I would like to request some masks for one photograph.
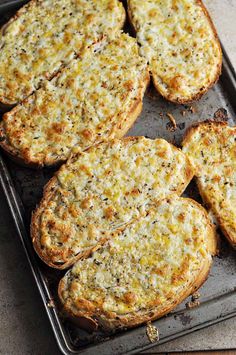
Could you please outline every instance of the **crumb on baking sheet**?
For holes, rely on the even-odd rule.
[[[200,301],[194,300],[196,301],[190,301],[186,303],[186,307],[187,309],[191,309],[199,306],[200,305]]]
[[[174,117],[171,113],[167,113],[166,115],[169,119],[170,120],[170,124],[166,126],[167,128],[167,130],[172,131],[172,132],[176,130],[177,129],[177,125]]]
[[[47,307],[52,308],[56,307],[55,306],[54,300],[52,299],[50,299],[47,304]]]
[[[200,298],[200,293],[201,292],[197,291],[193,293],[192,296],[192,301],[196,300]]]
[[[216,111],[215,111],[213,119],[217,122],[218,121],[228,121],[228,119],[229,119],[227,110],[221,107],[222,108],[220,108]]]
[[[148,338],[149,339],[151,343],[158,342],[159,340],[159,333],[158,328],[151,324],[150,320],[148,323],[147,321],[147,327],[146,331]]]
[[[199,291],[197,291],[193,293],[191,299],[192,300],[186,303],[186,308],[189,309],[196,307],[198,307],[200,304],[200,300],[199,302],[200,295]]]
[[[196,112],[196,108],[194,106],[190,106],[189,109],[189,110],[191,113],[195,113]]]
[[[181,111],[182,116],[185,116],[186,115],[186,111],[184,110]]]

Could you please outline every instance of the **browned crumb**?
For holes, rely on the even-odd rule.
[[[159,114],[162,119],[163,119],[164,115],[161,111]]]
[[[228,114],[227,110],[223,108],[219,108],[214,114],[214,121],[228,121]]]
[[[47,307],[52,308],[56,307],[55,306],[55,304],[53,300],[54,299],[50,299],[47,304]]]
[[[186,115],[186,111],[184,110],[182,111],[181,112],[182,116],[185,116]]]
[[[192,300],[186,303],[186,308],[190,309],[196,307],[198,307],[200,304],[199,297],[200,299],[200,293],[197,291],[193,293],[191,299]]]
[[[200,298],[200,294],[199,291],[197,291],[193,293],[192,296],[192,301],[196,300]]]
[[[200,305],[200,302],[195,300],[196,301],[190,301],[186,303],[186,308],[189,309],[197,307]]]
[[[191,113],[195,113],[196,112],[196,108],[192,106],[191,107],[190,105],[189,110]]]
[[[167,125],[167,129],[171,131],[175,131],[177,129],[177,125],[174,117],[171,113],[168,113],[166,114],[170,121],[171,125],[171,127],[168,127]]]
[[[149,339],[151,343],[158,342],[159,340],[159,333],[158,328],[157,328],[153,325],[152,325],[150,321],[148,322],[147,323],[147,327],[146,332]]]

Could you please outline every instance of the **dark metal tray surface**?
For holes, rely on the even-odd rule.
[[[29,228],[31,212],[39,202],[42,195],[43,187],[53,174],[55,169],[32,170],[18,166],[3,155],[0,159],[1,183],[19,235],[41,296],[58,344],[63,354],[95,354],[100,355],[121,354],[133,354],[149,348],[154,345],[163,343],[196,330],[229,318],[236,316],[236,262],[235,253],[222,236],[219,256],[215,257],[213,266],[207,281],[200,290],[200,306],[191,308],[186,307],[187,302],[191,301],[190,297],[168,315],[152,323],[159,331],[159,342],[151,343],[147,334],[147,326],[143,325],[130,330],[123,331],[109,336],[100,331],[90,334],[79,328],[61,316],[56,294],[58,282],[65,272],[50,269],[40,261],[33,249],[29,233]],[[161,137],[179,146],[186,129],[195,122],[207,119],[225,120],[231,125],[236,125],[236,81],[235,74],[226,54],[224,52],[223,71],[220,80],[200,101],[191,105],[174,105],[162,99],[151,86],[146,93],[142,113],[127,135],[143,135],[150,138]],[[1,1],[0,6],[0,24],[4,22],[24,1]],[[201,201],[193,181],[186,191],[187,195]],[[173,114],[178,128],[174,131],[172,125],[168,118],[167,113]]]

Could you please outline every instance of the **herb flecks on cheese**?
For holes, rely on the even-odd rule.
[[[154,82],[159,91],[162,95],[170,100],[178,102],[191,100],[197,95],[199,95],[212,85],[217,78],[220,72],[221,60],[221,48],[211,23],[200,2],[195,0],[182,0],[178,1],[174,0],[150,0],[146,1],[140,0],[128,0],[131,18],[137,34],[137,39],[141,46],[140,53],[148,59]]]
[[[80,58],[75,59],[54,78],[33,94],[26,100],[4,116],[3,121],[4,133],[10,146],[28,163],[37,163],[41,165],[49,165],[62,160],[66,160],[75,146],[83,150],[93,144],[105,139],[119,136],[119,132],[125,127],[135,105],[141,101],[146,87],[148,74],[146,60],[139,56],[136,41],[126,34],[120,34],[104,40],[84,51]]]
[[[211,260],[211,255],[208,249],[207,240],[211,232],[208,219],[203,209],[192,200],[176,197],[161,201],[143,217],[129,225],[118,235],[114,234],[113,238],[100,249],[93,253],[91,257],[77,262],[62,280],[61,298],[66,309],[72,309],[74,313],[90,315],[99,320],[129,315],[137,318],[152,311],[156,312],[171,304],[187,289],[191,290],[191,286],[206,260]]]
[[[19,11],[17,17],[12,19],[0,33],[0,100],[7,104],[13,104],[18,102],[27,96],[41,85],[42,81],[49,78],[60,69],[62,65],[68,64],[83,48],[100,39],[103,34],[110,33],[118,30],[123,24],[125,14],[122,4],[117,0],[62,0],[58,1],[52,0],[33,0]]]
[[[186,156],[178,149],[162,139],[152,140],[141,137],[128,137],[121,140],[115,140],[109,143],[102,143],[75,157],[73,161],[63,165],[56,176],[57,180],[55,190],[52,197],[41,202],[43,206],[39,223],[37,227],[42,251],[50,261],[64,263],[72,257],[89,249],[109,236],[110,232],[129,222],[133,219],[143,214],[150,204],[173,193],[181,194],[193,176],[193,170]]]
[[[225,125],[227,124],[210,122],[199,124],[199,126],[190,130],[183,143],[183,150],[189,157],[196,168],[197,182],[201,193],[204,199],[209,204],[219,223],[226,233],[233,244],[236,245],[236,128]]]

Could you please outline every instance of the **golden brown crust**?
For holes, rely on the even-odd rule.
[[[236,249],[236,238],[234,234],[230,233],[229,229],[225,226],[225,223],[223,219],[217,214],[216,216],[220,227],[223,233],[231,245],[232,247]],[[199,182],[197,178],[197,183],[198,189],[203,200],[206,206],[210,209],[214,210],[214,207],[211,200],[209,199],[207,194],[203,188],[202,188],[200,183]]]
[[[53,268],[60,269],[65,269],[74,264],[78,260],[82,258],[88,257],[93,251],[97,250],[100,246],[106,242],[106,239],[101,240],[99,244],[93,247],[88,250],[81,253],[72,258],[67,262],[61,263],[62,264],[54,263],[51,261],[49,256],[43,251],[40,241],[40,228],[39,230],[41,216],[44,209],[53,196],[57,184],[58,186],[56,176],[54,176],[46,185],[44,189],[43,196],[39,206],[37,208],[32,214],[31,224],[30,228],[32,241],[34,248],[38,255],[41,259],[43,261],[49,266]]]
[[[113,312],[105,319],[100,311],[93,309],[93,304],[88,304],[87,311],[81,311],[76,308],[72,308],[66,304],[63,296],[63,292],[66,287],[65,281],[65,277],[59,282],[58,291],[59,298],[66,316],[73,320],[79,320],[81,325],[86,327],[86,322],[94,329],[100,327],[109,332],[121,328],[129,328],[150,321],[155,320],[170,312],[187,297],[198,290],[207,279],[212,263],[212,259],[206,256],[201,265],[198,273],[191,282],[188,288],[184,289],[178,294],[176,298],[170,299],[170,301],[166,303],[164,308],[160,310],[160,307],[155,307],[148,312],[145,310],[120,316],[120,315]],[[208,221],[207,246],[210,255],[213,256],[216,254],[217,242],[215,231],[208,217],[206,210],[197,202],[189,198],[187,198],[191,203],[195,205],[201,210]],[[171,196],[167,198],[171,200]],[[161,204],[161,201],[157,202]],[[93,314],[94,311],[94,318]]]
[[[173,99],[172,95],[164,95],[160,90],[157,77],[151,73],[152,80],[155,88],[159,94],[169,101],[174,103],[177,104],[187,104],[200,100],[203,95],[216,83],[217,83],[221,74],[222,68],[222,60],[223,56],[219,39],[216,29],[210,16],[208,11],[205,6],[201,0],[196,0],[196,1],[202,9],[209,22],[213,32],[214,36],[216,42],[220,52],[220,56],[219,61],[217,67],[217,72],[214,79],[209,83],[209,85],[199,92],[191,97],[190,99]],[[137,32],[133,19],[130,3],[130,0],[127,0],[128,6],[128,11],[127,9],[128,17],[129,21],[132,27],[133,32],[136,34]]]
[[[124,119],[123,127],[120,128],[116,127],[117,131],[114,138],[122,138],[128,131],[132,126],[140,114],[141,114],[143,102],[142,98],[150,82],[150,77],[148,69],[147,68],[145,77],[144,77],[142,89],[140,89],[140,92],[137,99],[136,99],[125,120]]]
[[[214,226],[212,224],[209,219],[208,213],[202,205],[196,201],[190,198],[185,198],[185,199],[190,201],[190,202],[198,207],[202,212],[207,220],[209,220],[208,227],[207,241],[208,249],[211,255],[214,256],[217,254],[217,237]],[[201,285],[201,284],[199,281],[199,285],[198,289]]]
[[[17,163],[23,166],[27,166],[33,168],[42,168],[45,166],[58,166],[62,164],[66,160],[52,158],[47,160],[47,162],[38,160],[33,160],[26,154],[23,155],[22,152],[17,151],[8,141],[4,127],[4,119],[7,119],[7,115],[12,115],[17,110],[17,106],[9,112],[5,113],[3,120],[0,124],[0,145],[11,159]],[[139,91],[135,100],[129,112],[123,120],[123,121],[117,123],[112,130],[106,140],[123,137],[131,127],[141,112],[142,108],[142,102],[144,94],[148,85],[150,81],[150,76],[147,68],[142,78],[140,78],[140,86]],[[22,101],[21,105],[25,104],[29,101],[30,97]],[[103,141],[104,139],[102,136],[101,139],[98,139],[95,144]],[[56,74],[59,75],[60,73]]]
[[[118,123],[116,127],[114,127],[111,138],[122,138],[128,131],[132,126],[140,114],[142,110],[142,98],[147,87],[150,81],[149,73],[147,70],[147,74],[144,81],[144,84],[140,90],[138,97],[134,102],[130,110],[128,115],[122,123]],[[15,162],[22,166],[34,168],[38,169],[42,168],[46,166],[58,166],[65,162],[65,160],[58,159],[56,162],[52,161],[45,164],[42,162],[36,162],[28,160],[17,152],[17,150],[8,143],[6,139],[3,123],[0,123],[0,145],[4,150],[9,157]],[[98,140],[95,144],[99,144]],[[103,141],[102,137],[100,142]],[[24,104],[25,99],[22,103]]]
[[[114,331],[120,328],[131,328],[138,325],[145,323],[148,321],[152,321],[162,317],[170,312],[179,304],[190,295],[197,291],[207,279],[212,264],[211,260],[207,259],[203,265],[196,279],[192,281],[192,283],[189,288],[178,294],[178,297],[170,302],[166,307],[161,310],[155,311],[155,309],[151,310],[149,314],[136,314],[132,317],[126,316],[120,316],[116,315],[112,320],[105,319],[107,320],[102,319],[96,320],[91,317],[90,313],[83,312],[75,313],[72,309],[65,306],[63,300],[62,294],[64,287],[64,280],[62,279],[59,283],[58,290],[58,294],[60,301],[63,306],[63,311],[66,317],[67,317],[73,321],[80,321],[80,326],[86,329],[89,327],[95,330],[100,326],[107,332]]]
[[[209,209],[213,211],[216,216],[218,223],[224,234],[230,243],[235,249],[236,247],[236,237],[235,233],[228,228],[227,227],[224,220],[214,207],[214,203],[213,202],[209,197],[207,192],[202,186],[200,181],[198,177],[196,177],[196,180],[199,191],[202,198],[205,204]],[[185,134],[182,144],[183,147],[189,143],[190,142],[191,142],[192,137],[199,128],[203,128],[210,129],[217,134],[217,131],[215,131],[215,128],[223,128],[228,126],[226,122],[224,121],[204,120],[206,121],[199,122],[189,127]]]
[[[202,126],[227,126],[227,122],[223,121],[215,121],[211,119],[209,119],[199,122],[197,122],[193,124],[189,127],[186,129],[182,143],[182,147],[183,146],[191,139],[191,137],[198,128]]]
[[[184,100],[186,99],[173,100],[170,95],[164,96],[166,99],[174,103],[179,104],[185,104],[192,103],[192,102],[200,100],[203,95],[216,83],[217,83],[221,74],[222,68],[222,58],[223,56],[219,39],[216,29],[210,16],[208,11],[202,1],[203,0],[197,0],[197,2],[201,7],[211,26],[212,30],[214,34],[215,40],[219,48],[220,52],[220,59],[217,68],[217,72],[215,77],[204,90],[201,91],[189,99]],[[158,84],[155,77],[153,77],[153,82],[156,89],[159,92]]]
[[[4,35],[4,33],[10,24],[16,20],[25,13],[29,10],[29,8],[33,6],[42,0],[30,0],[17,11],[14,16],[13,16],[0,28],[0,32]],[[5,111],[9,110],[10,109],[15,106],[15,105],[19,103],[8,99],[5,97],[0,95],[0,110]],[[126,13],[123,4],[122,5],[122,17],[118,27],[115,29],[118,30],[122,29],[125,23],[126,19]],[[45,78],[46,80],[50,80],[56,75],[60,72],[63,67],[63,63],[58,71],[54,72],[50,75],[47,73]],[[36,164],[33,164],[33,168],[34,166]]]
[[[41,168],[44,166],[40,164],[33,162],[27,162],[23,157],[19,155],[16,149],[9,144],[7,143],[4,131],[3,122],[1,122],[0,125],[0,146],[4,151],[10,159],[21,166],[25,167],[29,167],[35,169]]]
[[[59,186],[57,176],[61,169],[63,169],[63,165],[53,178],[51,178],[47,184],[44,189],[43,196],[40,203],[36,208],[32,215],[31,224],[31,235],[33,244],[36,251],[40,258],[48,265],[54,268],[59,269],[65,269],[74,264],[76,261],[89,255],[95,250],[97,249],[107,241],[107,237],[106,236],[99,241],[99,243],[85,251],[82,252],[67,260],[60,263],[54,263],[51,259],[47,252],[43,250],[41,243],[40,225],[41,225],[40,221],[42,213],[49,203],[53,198],[54,192]],[[195,171],[188,157],[186,155],[186,164],[184,174],[184,180],[183,184],[179,184],[177,189],[175,191],[176,195],[181,195],[193,177],[195,172]],[[128,137],[121,138],[125,145],[128,145],[128,143],[137,139],[137,137],[128,136]],[[78,155],[72,155],[67,162],[68,165],[77,159]],[[181,151],[180,149],[171,144],[170,145],[174,151]],[[97,146],[101,144],[101,141],[95,145]],[[88,150],[93,148],[92,146],[85,151],[90,151]],[[139,137],[140,139],[145,137]]]

